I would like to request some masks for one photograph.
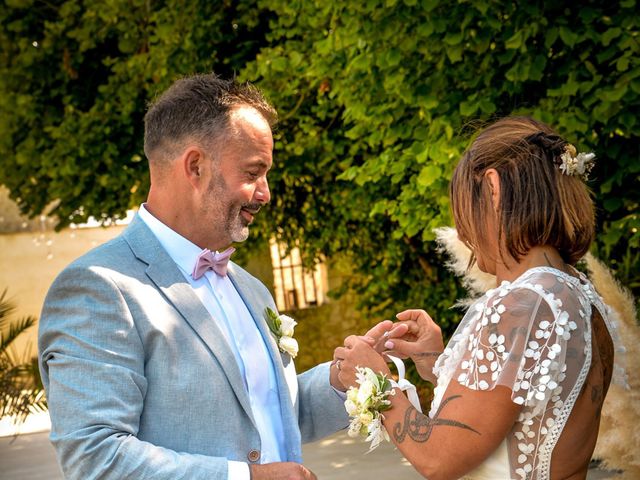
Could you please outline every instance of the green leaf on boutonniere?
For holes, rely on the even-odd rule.
[[[275,311],[268,307],[265,310],[265,318],[269,328],[272,334],[276,337],[276,341],[280,340],[281,335],[280,330],[281,322],[278,316]]]

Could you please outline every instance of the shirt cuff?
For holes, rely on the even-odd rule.
[[[251,476],[249,466],[247,463],[235,461],[228,460],[228,480],[250,480]]]

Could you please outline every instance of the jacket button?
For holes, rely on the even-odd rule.
[[[247,457],[249,461],[253,463],[257,462],[260,458],[260,452],[257,450],[252,450],[248,453]]]

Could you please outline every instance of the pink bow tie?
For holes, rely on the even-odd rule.
[[[235,252],[235,248],[231,247],[222,252],[212,252],[208,249],[203,250],[198,257],[191,276],[196,280],[202,277],[207,270],[212,269],[217,274],[223,277],[227,275],[227,267],[230,256]]]

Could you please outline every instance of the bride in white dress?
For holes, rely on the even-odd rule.
[[[355,386],[355,366],[365,366],[389,375],[387,363],[371,345],[383,343],[387,353],[413,359],[421,376],[436,385],[430,413],[421,415],[398,390],[391,400],[391,409],[385,411],[383,425],[398,448],[422,475],[431,480],[463,478],[480,479],[585,479],[596,441],[601,410],[612,376],[623,382],[623,372],[614,371],[614,353],[618,344],[611,312],[587,279],[572,266],[588,251],[594,232],[594,208],[584,181],[592,165],[593,155],[579,153],[543,123],[525,117],[509,117],[494,123],[478,136],[456,167],[451,183],[451,203],[459,237],[473,252],[470,263],[497,277],[497,286],[472,304],[444,349],[439,328],[423,310],[408,310],[397,315],[399,323],[382,322],[363,337],[349,337],[335,353],[342,383]],[[387,342],[378,341],[386,331]]]

